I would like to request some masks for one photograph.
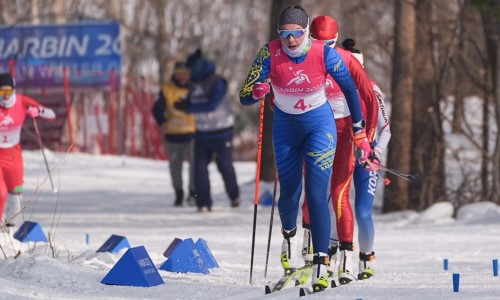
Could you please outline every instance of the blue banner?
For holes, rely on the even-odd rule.
[[[76,24],[17,26],[0,26],[0,73],[8,72],[10,64],[15,67],[14,71],[17,84],[21,86],[43,86],[47,87],[63,85],[63,71],[66,67],[71,86],[95,86],[110,85],[111,73],[114,69],[116,75],[115,80],[118,85],[119,76],[121,69],[121,49],[119,29],[119,22],[85,22]]]

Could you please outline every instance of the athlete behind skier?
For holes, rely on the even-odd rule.
[[[378,179],[378,173],[367,164],[361,165],[357,163],[354,171],[355,201],[355,209],[356,219],[358,226],[358,239],[360,251],[359,256],[359,266],[358,279],[367,279],[374,275],[374,264],[375,254],[373,250],[374,238],[374,227],[372,217],[372,210]],[[373,154],[374,168],[379,163],[384,152],[391,137],[388,115],[385,106],[383,93],[378,85],[372,81],[373,88],[377,97],[378,109],[378,117],[376,134],[376,138],[371,145],[374,149]],[[342,46],[347,50],[363,64],[363,55],[358,49],[354,48],[356,42],[352,39],[347,39],[342,42]],[[365,172],[366,168],[371,172]]]
[[[337,252],[340,248],[340,259],[338,265],[338,278],[341,284],[346,284],[356,279],[352,267],[352,255],[354,248],[353,240],[354,224],[354,217],[349,198],[349,189],[354,170],[355,160],[354,153],[353,136],[350,129],[352,122],[351,114],[346,102],[346,97],[338,87],[337,82],[330,77],[327,80],[327,97],[334,113],[338,138],[337,149],[333,165],[333,173],[331,179],[331,195],[333,212],[332,216],[331,235],[329,249],[330,265],[328,269],[329,276],[333,277],[337,272]],[[372,140],[376,126],[378,109],[377,100],[370,81],[361,64],[354,58],[350,52],[343,49],[337,49],[346,64],[360,94],[361,104],[367,123],[367,129],[369,133],[369,140]],[[311,22],[311,37],[324,42],[327,47],[334,48],[338,38],[338,28],[336,20],[328,16],[318,16]],[[309,221],[308,202],[304,200],[303,211],[303,217],[304,237],[302,251],[304,260],[307,264],[309,249]]]
[[[7,73],[0,74],[0,178],[0,216],[2,216],[1,226],[13,227],[21,212],[21,197],[23,189],[23,168],[22,151],[20,143],[20,135],[26,114],[33,118],[40,117],[51,120],[55,119],[55,114],[53,110],[42,106],[32,98],[15,93],[15,84],[11,75]]]
[[[335,79],[346,98],[353,122],[352,129],[355,143],[361,151],[360,162],[366,162],[371,151],[366,135],[363,117],[356,88],[343,60],[335,50],[309,37],[309,19],[304,9],[299,6],[290,6],[280,13],[278,24],[278,31],[280,38],[269,42],[261,48],[240,91],[240,102],[244,105],[256,104],[270,91],[270,85],[263,80],[269,77],[274,94],[273,143],[280,184],[280,195],[278,206],[282,227],[283,240],[281,254],[281,261],[286,274],[291,274],[295,268],[297,239],[296,235],[297,227],[296,223],[302,186],[302,165],[305,164],[305,191],[311,216],[312,241],[314,250],[312,284],[314,291],[320,291],[330,286],[327,272],[328,258],[328,247],[330,232],[330,214],[328,208],[327,193],[336,146],[336,132],[333,114],[325,93],[326,76],[329,74]]]

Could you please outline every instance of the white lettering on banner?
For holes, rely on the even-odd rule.
[[[378,180],[377,173],[375,172],[369,172],[370,174],[370,176],[368,184],[368,193],[374,196],[375,196],[375,193],[377,185],[377,178]]]
[[[79,42],[78,37],[70,36],[68,40],[68,44],[66,48],[65,56],[69,58],[72,54],[72,47],[75,47],[74,48],[79,55],[80,56],[85,56],[87,52],[89,37],[88,39],[88,35],[84,35],[83,38],[82,44],[77,43]]]
[[[68,37],[65,36],[61,37],[61,40],[59,44],[58,55],[58,57],[63,57],[64,53],[64,50],[66,46],[67,38]]]
[[[40,76],[43,78],[54,78],[56,75],[56,69],[49,65],[44,65],[37,69],[40,71]],[[63,73],[63,70],[59,70],[57,73],[57,75],[58,77],[62,77]]]
[[[55,37],[47,37],[42,40],[41,50],[40,53],[41,57],[50,57],[55,56],[58,52],[58,39]]]
[[[95,54],[97,56],[99,56],[112,55],[114,51],[114,53],[120,53],[121,50],[120,47],[119,39],[115,39],[113,42],[112,38],[108,35],[100,34],[97,39],[103,41],[103,43],[100,47],[96,49]]]
[[[97,35],[98,45],[94,50],[94,53],[89,53],[89,46],[91,37],[88,35],[83,35],[80,39],[77,35],[61,36],[27,37],[23,39],[14,38],[7,40],[0,37],[0,59],[4,59],[15,56],[21,58],[29,56],[36,59],[65,58],[73,56],[84,57],[88,55],[100,56],[119,55],[121,54],[120,38],[104,34]]]
[[[17,39],[11,41],[6,47],[5,42],[5,40],[4,39],[0,39],[0,58],[3,59],[4,59],[9,56],[15,55],[19,50],[19,44]],[[4,51],[4,47],[6,48]]]
[[[97,75],[108,76],[108,72],[112,70],[118,70],[118,63],[110,63],[105,66],[100,62],[85,62],[80,64],[76,63],[70,63],[50,64],[39,66],[28,65],[18,68],[16,67],[15,71],[20,77],[27,78],[34,78],[36,73],[41,78],[46,79],[59,78],[63,78],[64,67],[67,68],[69,76],[75,75],[80,76],[93,76]],[[0,73],[4,73],[9,71],[8,68],[0,68]]]
[[[39,58],[39,56],[37,53],[39,46],[39,39],[34,37],[29,37],[25,39],[24,40],[22,51],[23,56],[25,56],[28,54],[33,57],[35,58]]]

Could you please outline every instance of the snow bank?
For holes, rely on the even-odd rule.
[[[482,202],[478,202],[470,204],[463,206],[458,210],[456,220],[470,224],[495,223],[500,223],[500,207],[494,203],[489,201]]]
[[[444,224],[448,223],[453,222],[453,217],[454,209],[453,205],[449,202],[439,202],[434,204],[429,207],[418,216],[415,220],[416,223],[425,223]]]

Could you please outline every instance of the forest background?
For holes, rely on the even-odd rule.
[[[242,1],[220,0],[150,0],[146,1],[132,0],[1,0],[0,25],[11,26],[27,24],[77,23],[86,20],[114,20],[119,22],[121,29],[122,75],[139,81],[146,80],[154,91],[169,78],[175,61],[183,58],[198,48],[217,64],[217,72],[228,80],[230,94],[234,100],[234,110],[237,117],[235,143],[240,159],[255,159],[258,125],[258,107],[242,107],[238,100],[239,89],[258,50],[268,40],[276,38],[276,21],[281,9],[289,5],[301,4],[312,18],[325,14],[335,17],[339,24],[339,41],[352,37],[365,56],[365,68],[370,77],[382,88],[391,112],[391,125],[392,137],[385,162],[387,166],[410,174],[419,173],[419,180],[410,183],[387,175],[393,181],[385,190],[382,212],[412,209],[421,211],[436,202],[449,201],[457,208],[465,204],[480,201],[500,202],[500,46],[500,2],[493,0],[376,0],[322,1],[248,0]],[[271,143],[271,131],[272,113],[266,109],[264,124],[263,170],[261,176],[264,181],[273,181],[276,173]],[[150,110],[149,103],[145,103],[144,111]]]

